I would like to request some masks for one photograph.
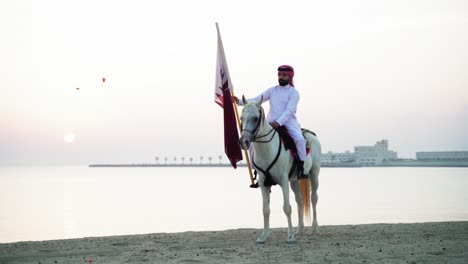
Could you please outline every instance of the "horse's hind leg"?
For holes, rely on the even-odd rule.
[[[313,215],[312,232],[315,233],[318,231],[318,227],[317,216],[316,206],[318,201],[318,195],[317,191],[319,186],[319,175],[320,167],[315,167],[315,165],[312,169],[312,173],[310,174],[311,178],[311,180],[312,198],[311,196],[313,211]]]
[[[290,184],[291,188],[293,191],[295,195],[295,199],[297,204],[298,214],[298,228],[296,233],[299,237],[303,234],[304,224],[304,217],[303,202],[301,194],[299,190],[299,182],[297,181],[291,181]]]
[[[265,243],[269,236],[271,232],[270,231],[269,221],[270,211],[270,193],[271,187],[266,187],[262,184],[261,183],[260,190],[261,188],[263,207],[263,212],[264,228],[261,235],[257,238],[256,242],[257,244],[261,244]]]

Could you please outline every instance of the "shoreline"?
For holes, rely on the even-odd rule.
[[[234,230],[147,234],[101,237],[92,237],[73,239],[4,243],[0,243],[0,263],[142,263],[340,263],[468,263],[468,220],[457,222],[436,222],[403,224],[378,224],[319,226],[319,234],[311,234],[311,227],[306,227],[304,236],[295,244],[290,245],[286,243],[286,228],[274,228],[268,242],[263,245],[256,245],[255,240],[262,229],[238,229]]]
[[[462,168],[464,167],[468,167],[468,162],[451,162],[447,163],[419,162],[393,162],[388,164],[376,165],[362,165],[346,163],[330,164],[321,164],[321,168],[371,168],[394,167],[458,167]],[[152,164],[148,163],[148,164],[143,163],[141,164],[89,164],[88,167],[95,168],[118,167],[169,167],[167,168],[176,167],[202,167],[206,168],[213,167],[232,167],[232,165],[227,163],[215,164]],[[247,164],[237,164],[237,167],[247,167]]]

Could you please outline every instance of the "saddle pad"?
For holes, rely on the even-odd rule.
[[[281,126],[276,129],[281,138],[286,150],[290,150],[291,155],[296,158],[297,158],[296,155],[297,149],[293,139],[288,132],[287,128],[285,126]],[[311,133],[315,135],[316,134],[308,130],[302,129],[303,132],[306,131]],[[306,155],[310,152],[310,148],[306,148]]]

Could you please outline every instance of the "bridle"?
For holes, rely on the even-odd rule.
[[[258,134],[260,126],[260,124],[263,124],[264,120],[264,111],[262,107],[260,107],[259,114],[260,114],[259,117],[258,122],[253,131],[246,129],[242,129],[242,133],[243,131],[251,133],[253,136],[252,144],[253,142],[262,143],[267,143],[272,141],[277,131],[273,128],[267,133],[263,135],[258,136],[257,134]],[[273,132],[269,140],[258,140],[264,138],[271,134]],[[241,128],[243,128],[243,126],[241,123]]]

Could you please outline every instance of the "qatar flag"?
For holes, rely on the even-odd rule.
[[[233,167],[238,168],[236,163],[242,160],[242,153],[238,141],[239,137],[235,113],[231,97],[231,92],[233,91],[233,87],[230,78],[222,42],[218,26],[218,24],[216,24],[218,35],[217,59],[215,92],[215,97],[214,101],[223,108],[224,114],[224,138],[225,152]]]

